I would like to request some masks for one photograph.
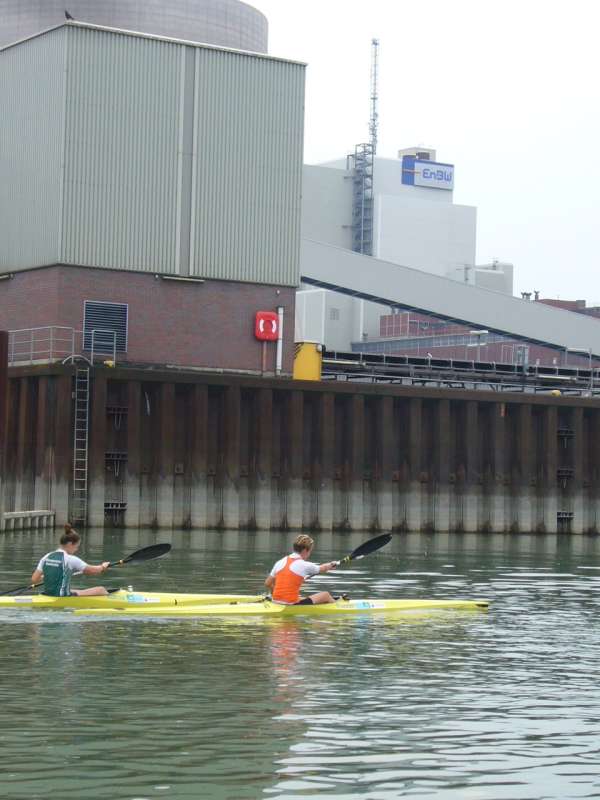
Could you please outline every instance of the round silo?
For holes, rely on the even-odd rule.
[[[256,9],[238,0],[137,0],[36,0],[0,0],[0,47],[32,35],[65,21],[65,8],[75,20],[100,25],[263,53],[267,53],[268,25],[266,17]]]

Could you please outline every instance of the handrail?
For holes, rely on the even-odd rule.
[[[109,355],[112,361],[116,363],[117,352],[116,331],[106,329],[95,329],[84,332],[70,327],[53,325],[13,330],[9,331],[8,363],[12,365],[30,365],[38,363],[65,362],[86,353],[90,354],[89,360],[93,363],[95,356]]]

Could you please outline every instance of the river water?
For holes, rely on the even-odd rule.
[[[431,616],[279,619],[182,620],[81,618],[67,612],[0,611],[0,797],[4,800],[140,800],[152,798],[231,800],[326,798],[477,800],[532,800],[600,797],[598,738],[600,731],[600,539],[586,537],[505,535],[397,535],[383,551],[312,583],[357,597],[490,598],[490,612],[439,612]],[[289,549],[289,534],[89,531],[85,536],[81,554],[92,562],[115,559],[148,544],[168,540],[174,547],[168,558],[106,573],[106,586],[133,585],[135,589],[257,593],[271,564]],[[54,545],[47,533],[1,535],[0,587],[25,584],[37,559]],[[321,534],[314,560],[339,559],[370,534]]]

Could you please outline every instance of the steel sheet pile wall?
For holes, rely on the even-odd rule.
[[[105,518],[128,527],[149,526],[235,529],[469,531],[598,531],[600,527],[600,409],[589,401],[517,396],[507,401],[490,395],[380,387],[332,386],[224,377],[120,372],[96,369],[93,380],[90,445],[90,524],[102,525]],[[35,369],[12,374],[10,394],[6,510],[31,507],[31,503],[58,510],[57,522],[66,519],[71,451],[71,376],[55,368],[55,374],[37,374]]]
[[[58,509],[57,522],[67,522],[69,505],[73,435],[72,420],[72,376],[68,371],[60,375],[36,375],[9,379],[8,404],[8,419],[5,460],[4,511],[23,511],[35,509]]]

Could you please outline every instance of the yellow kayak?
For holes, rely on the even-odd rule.
[[[261,599],[260,595],[193,594],[161,592],[140,592],[121,589],[106,596],[54,597],[41,594],[32,595],[0,596],[0,610],[4,608],[67,609],[97,609],[103,612],[112,609],[121,609],[130,610],[144,608],[191,605],[195,607],[205,604],[211,604],[239,602],[255,602]]]
[[[385,612],[405,612],[439,610],[486,610],[489,604],[489,600],[403,599],[364,599],[348,600],[340,599],[333,603],[318,605],[281,605],[268,600],[261,600],[257,602],[223,600],[218,604],[188,604],[164,605],[155,607],[139,605],[123,606],[119,608],[87,608],[75,611],[76,614],[87,615],[100,614],[173,617],[236,616],[252,615],[257,616],[268,616],[277,615],[282,617],[360,614],[375,614]]]

